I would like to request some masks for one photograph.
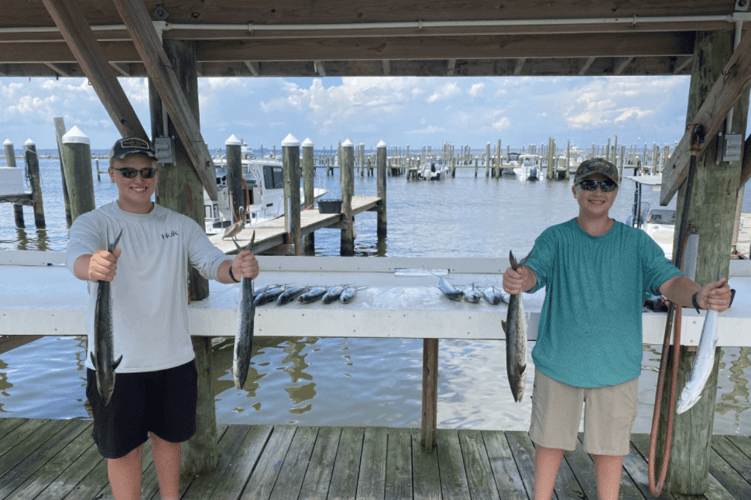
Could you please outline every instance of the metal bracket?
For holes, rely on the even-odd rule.
[[[749,5],[751,2],[748,0],[736,0],[735,3],[735,11],[748,11],[749,9]]]
[[[705,143],[705,130],[703,124],[688,124],[687,128],[691,133],[691,139],[689,147],[689,150],[695,151],[699,149],[699,145]]]
[[[160,21],[164,21],[169,17],[170,13],[165,9],[163,5],[158,5],[155,9],[153,13],[155,19]]]
[[[741,162],[741,155],[744,145],[743,136],[739,134],[725,134],[720,137],[720,146],[719,150],[718,161],[727,162]]]

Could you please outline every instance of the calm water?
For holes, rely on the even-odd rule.
[[[218,421],[224,423],[287,423],[309,425],[365,425],[420,426],[422,341],[395,339],[332,339],[308,337],[256,339],[248,382],[243,390],[235,391],[231,378],[232,340],[217,341],[214,351],[214,386]],[[527,252],[542,229],[575,216],[578,209],[567,181],[527,183],[514,179],[486,179],[482,167],[477,178],[472,169],[458,170],[456,178],[435,182],[406,182],[404,177],[388,177],[388,235],[385,255],[404,257],[500,257],[512,250],[518,255]],[[505,344],[491,341],[444,340],[440,341],[438,421],[441,428],[461,428],[527,430],[531,406],[528,396],[522,404],[513,403],[505,373]],[[0,355],[0,412],[3,416],[58,418],[88,417],[85,401],[84,339],[48,337]],[[0,249],[64,250],[67,240],[57,160],[40,160],[47,231],[36,231],[31,210],[25,207],[27,230],[16,230],[10,205],[0,205]],[[715,422],[715,433],[751,435],[748,382],[751,377],[751,349],[725,348],[722,359]],[[636,432],[649,432],[661,346],[648,346],[644,351]],[[367,212],[356,219],[356,250],[359,256],[376,256],[376,214]],[[316,255],[338,256],[339,231],[325,230],[316,233]],[[632,210],[634,186],[625,180],[611,214],[624,222]],[[97,207],[116,198],[116,189],[105,174],[98,183],[94,172]],[[357,173],[355,177],[355,194],[376,195],[376,179]],[[327,177],[319,168],[315,186],[328,188],[336,198],[339,194],[339,176]],[[660,192],[646,189],[642,199],[657,206]]]

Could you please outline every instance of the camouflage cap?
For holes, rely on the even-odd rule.
[[[576,171],[574,179],[574,185],[577,185],[587,177],[594,174],[600,173],[617,184],[619,184],[619,177],[617,168],[614,164],[601,158],[594,158],[583,161],[579,166]]]

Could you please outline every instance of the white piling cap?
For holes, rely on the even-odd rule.
[[[233,134],[225,141],[225,146],[242,146],[242,141],[237,137]]]
[[[5,145],[3,146],[13,145],[13,143],[10,139],[6,139],[3,144]]]
[[[377,144],[377,148],[382,148],[387,146],[385,142],[382,140]]]
[[[343,147],[350,147],[348,148],[354,147],[353,143],[348,139],[347,139],[340,145]]]
[[[309,138],[307,138],[303,141],[302,146],[303,147],[313,147],[314,145],[313,141]]]
[[[62,144],[85,144],[90,145],[90,140],[77,126],[73,126],[70,130],[65,133],[62,138]]]
[[[30,138],[23,144],[26,146],[35,146],[35,142]]]
[[[295,147],[300,145],[299,141],[290,133],[284,139],[281,143],[282,147]]]

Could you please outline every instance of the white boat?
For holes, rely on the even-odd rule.
[[[253,158],[243,155],[242,162],[242,175],[244,180],[245,208],[246,225],[258,224],[284,215],[284,184],[283,163],[271,155],[263,158]],[[215,157],[216,177],[218,195],[216,201],[212,201],[204,189],[205,227],[207,234],[215,234],[221,232],[235,220],[232,213],[227,185],[226,163],[223,158]],[[314,197],[316,201],[328,192],[325,188],[314,188]],[[304,197],[301,189],[301,202]]]
[[[448,175],[448,166],[444,164],[442,160],[438,159],[439,160],[431,160],[424,163],[418,171],[418,179],[425,180],[440,180]]]
[[[518,156],[518,167],[513,169],[517,177],[522,180],[531,180],[533,181],[538,180],[541,176],[541,171],[540,156],[535,154],[523,153]]]
[[[672,260],[673,243],[675,228],[676,213],[674,209],[656,208],[648,211],[646,217],[643,228],[646,233],[662,248],[667,258]]]

